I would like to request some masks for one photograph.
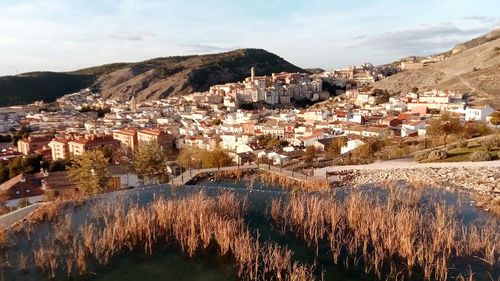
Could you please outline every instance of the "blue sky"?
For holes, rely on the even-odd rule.
[[[449,49],[455,44],[480,35],[500,26],[500,11],[497,0],[418,0],[381,0],[377,1],[357,0],[312,0],[308,1],[288,0],[185,0],[181,1],[165,0],[0,0],[0,76],[38,70],[65,71],[112,62],[135,61],[162,56],[209,53],[249,47],[266,49],[301,67],[321,67],[327,69],[368,61],[377,64],[389,62],[408,55],[431,54]]]

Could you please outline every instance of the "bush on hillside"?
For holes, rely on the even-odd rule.
[[[468,142],[467,147],[468,148],[474,148],[480,146],[480,145],[479,143],[475,141],[470,141],[472,142]]]
[[[434,150],[430,152],[427,159],[431,161],[442,160],[442,159],[446,159],[448,155],[446,151],[444,150]]]
[[[417,162],[421,162],[427,159],[429,155],[430,152],[428,151],[423,151],[419,152],[416,152],[414,155],[414,161]]]
[[[491,158],[490,154],[486,151],[476,151],[472,153],[469,158],[470,161],[487,161],[491,160]]]

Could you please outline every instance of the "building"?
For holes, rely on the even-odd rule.
[[[486,118],[496,111],[491,107],[488,105],[485,106],[474,106],[466,108],[465,113],[465,121],[486,121]]]
[[[175,148],[175,138],[174,136],[169,134],[165,131],[157,128],[147,128],[137,132],[137,136],[138,144],[139,145],[142,143],[156,142],[157,143],[165,148],[169,150]]]
[[[124,147],[130,149],[131,151],[135,151],[138,145],[137,131],[133,129],[120,129],[120,130],[113,132],[113,139],[120,141],[122,147]]]
[[[114,137],[107,135],[102,136],[96,135],[88,135],[82,138],[70,140],[68,143],[69,153],[72,156],[77,156],[81,155],[86,151],[98,149],[107,148],[114,150],[118,149],[120,146],[120,142],[112,138]]]
[[[22,198],[41,195],[43,194],[42,185],[42,180],[44,177],[44,173],[36,173],[34,174],[20,174],[14,177],[0,185],[0,192],[5,194],[7,200],[17,199]]]
[[[18,151],[23,154],[26,155],[32,154],[34,151],[45,146],[49,144],[50,140],[49,138],[45,137],[34,137],[30,136],[28,137],[18,141]]]
[[[49,142],[48,146],[51,148],[52,160],[65,159],[69,159],[70,156],[68,143],[71,139],[63,138],[56,138]]]

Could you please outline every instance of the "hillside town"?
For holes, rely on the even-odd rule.
[[[209,150],[219,147],[226,151],[234,164],[243,165],[265,159],[274,165],[283,166],[296,164],[307,148],[313,146],[318,153],[325,152],[329,143],[336,138],[345,138],[339,154],[346,154],[361,146],[370,138],[389,138],[401,143],[425,138],[430,121],[442,112],[450,112],[459,116],[463,122],[480,121],[488,123],[494,110],[491,106],[473,106],[468,104],[466,93],[440,90],[421,91],[416,88],[411,92],[390,96],[385,92],[369,87],[372,82],[385,76],[383,71],[367,63],[361,66],[315,74],[297,73],[274,73],[270,76],[256,76],[254,67],[250,71],[250,76],[243,81],[213,86],[206,92],[198,92],[185,96],[174,96],[160,100],[139,102],[134,99],[123,101],[109,99],[104,100],[89,88],[59,98],[56,103],[48,105],[41,102],[25,106],[13,106],[0,109],[0,132],[6,132],[30,128],[30,133],[20,137],[15,146],[8,143],[1,143],[0,162],[5,165],[33,154],[40,155],[47,163],[60,160],[69,160],[91,150],[104,149],[111,151],[136,151],[138,147],[151,141],[157,143],[172,153],[174,160],[176,153],[184,148],[197,148]],[[68,186],[68,180],[51,181],[47,171],[42,171],[30,182],[38,182],[45,187],[50,182],[58,188]],[[120,171],[115,188],[122,188],[137,185],[137,178],[131,182],[129,172]],[[0,188],[5,189],[26,185],[27,176],[19,175],[2,184]],[[12,198],[42,193],[25,188],[14,192]],[[113,165],[130,161],[126,153],[113,155]],[[301,100],[305,100],[315,105],[299,109],[293,104]],[[174,177],[181,170],[175,162],[171,161],[170,171]],[[264,138],[274,139],[280,144],[270,147],[263,143]],[[333,94],[323,89],[326,83],[339,87]],[[51,176],[64,178],[64,172],[58,172]]]

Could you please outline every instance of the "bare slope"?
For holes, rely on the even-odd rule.
[[[295,72],[304,70],[293,65],[276,55],[260,49],[242,49],[234,51],[211,55],[176,57],[159,58],[139,63],[132,64],[100,76],[95,84],[100,90],[104,98],[129,99],[134,96],[139,100],[155,99],[162,98],[172,94],[180,95],[198,91],[204,91],[214,84],[239,81],[249,76],[250,68],[254,66],[258,75],[269,75],[273,72],[279,72],[284,71]]]
[[[500,28],[491,33],[458,45],[451,51],[448,59],[421,69],[415,70],[405,71],[375,83],[375,88],[385,89],[393,93],[407,92],[413,87],[417,87],[421,89],[428,89],[433,88],[464,91],[470,93],[477,103],[489,103],[498,107],[500,106]]]

